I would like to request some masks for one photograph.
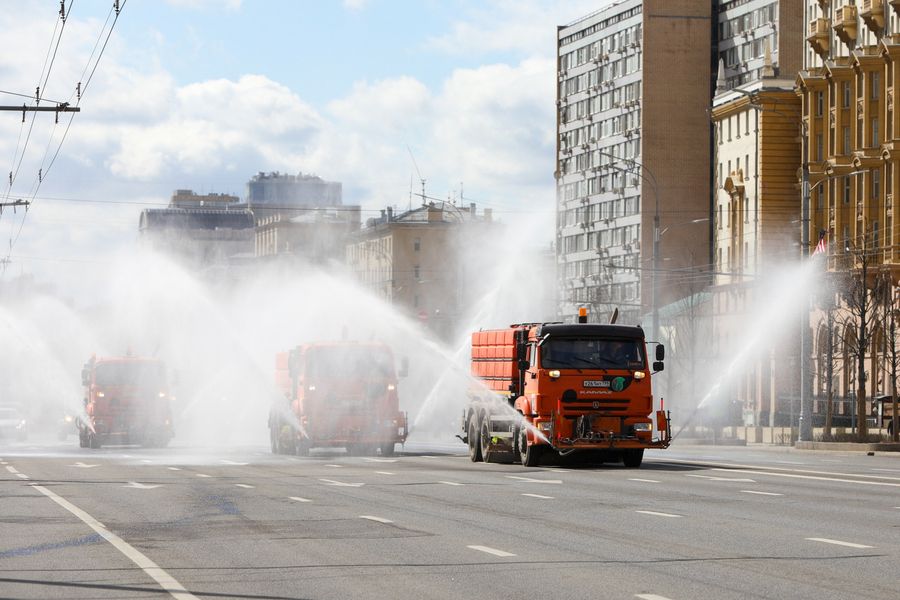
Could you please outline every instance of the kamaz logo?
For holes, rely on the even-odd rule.
[[[601,380],[583,380],[583,386],[587,388],[603,388],[610,387],[610,382]]]

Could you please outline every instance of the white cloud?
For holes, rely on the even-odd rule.
[[[368,0],[343,0],[343,5],[347,10],[356,11],[360,11],[364,9],[368,4]]]

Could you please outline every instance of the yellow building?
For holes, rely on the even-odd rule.
[[[886,359],[886,322],[877,318],[872,289],[896,288],[900,263],[897,226],[893,217],[893,201],[900,193],[898,182],[900,158],[900,124],[893,111],[900,98],[898,86],[900,47],[900,3],[895,0],[835,0],[831,2],[806,0],[807,40],[803,69],[796,83],[801,99],[811,185],[809,235],[814,244],[821,232],[827,235],[827,259],[832,281],[836,282],[823,307],[835,303],[834,311],[819,310],[813,317],[815,360],[815,391],[818,406],[823,404],[830,384],[838,418],[860,410],[874,418],[874,398],[891,392]],[[866,327],[860,329],[860,310],[853,308],[852,281],[859,281],[865,264],[867,290]],[[865,360],[859,366],[856,355],[859,336],[865,336]],[[825,354],[830,352],[834,357],[830,366]]]

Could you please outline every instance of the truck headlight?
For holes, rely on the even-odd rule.
[[[537,424],[538,429],[543,432],[547,432],[552,430],[552,421],[542,421]]]
[[[387,390],[390,391],[394,391],[396,388],[397,387],[393,384],[388,384],[387,386]]]
[[[101,398],[105,397],[105,393],[101,391],[97,391],[96,394],[97,397]]]
[[[633,424],[633,428],[635,432],[648,432],[652,430],[652,423],[648,422],[638,423]]]

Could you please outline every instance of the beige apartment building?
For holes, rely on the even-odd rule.
[[[350,237],[346,249],[346,260],[349,268],[363,284],[388,302],[404,309],[410,317],[420,320],[423,325],[440,336],[448,338],[455,333],[467,296],[467,283],[477,266],[464,260],[465,250],[475,247],[472,242],[484,229],[493,225],[491,209],[485,209],[482,215],[477,214],[475,205],[457,206],[448,202],[433,203],[396,215],[391,207],[383,211],[380,218],[370,219],[364,228]]]
[[[900,238],[893,212],[894,199],[900,198],[900,120],[894,114],[900,101],[900,69],[900,2],[893,0],[804,0],[807,27],[804,67],[796,82],[801,99],[811,185],[809,235],[815,241],[821,232],[826,235],[830,293],[813,315],[814,343],[814,387],[818,412],[830,393],[837,416],[846,420],[864,412],[877,426],[880,408],[875,400],[891,393],[889,366],[885,356],[889,348],[889,320],[879,316],[878,299],[895,297],[900,265]],[[860,310],[851,306],[864,297],[868,303],[867,326],[860,328]],[[868,293],[863,297],[853,291],[853,282],[864,281]],[[865,360],[859,365],[856,347],[864,338]]]
[[[650,325],[652,310],[691,293],[672,273],[709,259],[709,223],[696,221],[708,217],[710,200],[710,124],[707,111],[711,88],[711,3],[688,0],[622,0],[558,29],[557,143],[557,213],[556,234],[558,285],[561,317],[572,321],[579,306],[591,306],[592,320],[605,321],[616,307],[620,309],[620,322]]]

